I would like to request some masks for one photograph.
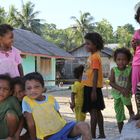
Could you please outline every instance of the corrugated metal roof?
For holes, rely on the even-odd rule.
[[[15,47],[20,50],[23,54],[29,54],[39,56],[37,55],[42,56],[50,57],[63,58],[73,58],[73,56],[64,50],[56,46],[55,44],[48,42],[42,38],[38,35],[29,31],[21,29],[16,29],[12,32],[14,32],[14,47]]]
[[[74,49],[68,52],[70,53],[76,57],[80,57],[89,56],[89,53],[85,51],[87,50],[84,48],[84,45],[81,45],[81,46]],[[106,44],[105,46],[101,51],[101,53],[105,54],[110,57],[113,55],[113,50],[110,48],[106,47]],[[77,51],[78,52],[82,49],[84,49],[84,53],[83,54],[79,53],[81,54],[77,53],[77,55],[75,55]],[[82,54],[84,56],[81,56]],[[80,56],[78,56],[79,54]]]

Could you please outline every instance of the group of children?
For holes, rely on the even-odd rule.
[[[84,122],[71,122],[67,123],[63,118],[59,112],[59,105],[53,96],[49,96],[45,94],[45,86],[43,78],[41,74],[37,72],[33,72],[23,76],[23,68],[22,70],[20,51],[13,47],[13,41],[14,37],[13,32],[13,28],[9,25],[3,23],[0,27],[0,139],[15,140],[57,140],[55,139],[61,140],[71,139],[73,140],[82,135],[82,140],[90,140],[92,139],[90,131],[90,128],[88,124]],[[21,136],[20,136],[22,131],[24,129],[28,132]]]
[[[103,87],[102,82],[103,84],[102,68],[101,59],[99,53],[102,48],[103,50],[103,42],[102,38],[99,34],[94,32],[95,33],[87,33],[85,36],[85,46],[88,52],[92,53],[87,60],[87,63],[84,68],[80,65],[74,69],[74,76],[77,80],[72,87],[71,102],[70,106],[75,112],[76,120],[81,121],[85,120],[86,113],[89,112],[90,114],[90,122],[91,128],[92,138],[96,138],[96,126],[98,123],[99,131],[99,138],[105,138],[103,117],[101,112],[105,107],[101,88]],[[121,133],[124,124],[125,116],[124,110],[124,106],[126,106],[129,112],[130,118],[129,120],[140,119],[140,114],[134,115],[134,113],[131,101],[132,92],[135,96],[137,87],[140,83],[140,30],[137,30],[134,35],[132,39],[131,44],[134,50],[134,55],[132,60],[132,55],[129,49],[125,48],[119,48],[115,50],[114,55],[114,60],[116,64],[116,67],[113,67],[111,70],[109,79],[112,90],[111,92],[114,100],[114,108],[119,131]],[[138,23],[140,23],[140,7],[137,7],[135,18]],[[137,120],[137,127],[140,127],[140,120]],[[132,67],[131,64],[131,60],[132,62]]]
[[[104,127],[104,121],[103,116],[101,112],[105,107],[102,90],[103,84],[102,64],[100,54],[101,49],[103,49],[104,43],[102,38],[100,34],[95,32],[91,33],[87,33],[85,36],[85,47],[87,51],[91,53],[87,60],[87,64],[84,66],[80,65],[74,69],[74,75],[77,80],[75,82],[72,87],[71,101],[70,105],[71,109],[75,112],[76,120],[78,122],[70,122],[68,123],[64,120],[59,111],[59,105],[53,96],[47,95],[44,93],[46,92],[43,78],[41,74],[37,72],[33,72],[23,76],[23,71],[22,67],[21,62],[20,52],[12,46],[13,42],[13,29],[10,25],[4,24],[0,26],[0,139],[15,140],[29,139],[32,140],[62,140],[75,139],[82,135],[82,140],[90,140],[93,138],[105,138]],[[140,80],[140,30],[137,30],[135,33],[131,43],[134,50],[133,61],[131,53],[128,49],[124,48],[119,48],[115,50],[114,55],[114,61],[116,62],[116,66],[111,69],[109,80],[112,88],[111,92],[114,99],[114,107],[116,114],[116,118],[120,134],[125,120],[124,105],[125,105],[129,111],[130,119],[136,118],[133,109],[131,101],[132,93],[133,92],[134,96],[136,93],[137,84],[139,84]],[[135,17],[136,21],[140,24],[140,7],[138,7]],[[86,117],[88,111],[90,115],[90,126],[84,121]],[[20,135],[23,128],[27,129],[27,133],[21,137]],[[96,128],[97,124],[99,129],[99,137],[96,136]],[[140,127],[140,119],[137,123],[137,126]],[[132,69],[130,64],[132,59]],[[133,88],[131,93],[131,86]]]

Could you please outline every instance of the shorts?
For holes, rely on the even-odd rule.
[[[97,100],[93,102],[91,100],[92,87],[90,87],[84,86],[84,99],[83,103],[82,112],[86,113],[91,111],[93,109],[99,110],[103,110],[105,107],[103,96],[101,88],[97,88],[96,90],[97,94]]]
[[[8,129],[6,118],[6,114],[5,117],[5,118],[1,120],[0,121],[0,139],[4,139],[8,137],[8,132],[9,134]],[[16,113],[12,110],[8,110],[7,113],[10,113],[16,116],[18,120],[18,117]]]
[[[69,135],[72,130],[76,124],[76,122],[70,122],[66,124],[62,129],[63,130],[61,130],[55,134],[53,134],[50,138],[49,136],[48,140],[75,140],[79,138],[79,136],[77,137],[71,138]]]
[[[132,105],[131,101],[131,97],[127,98],[123,96],[119,97],[121,98],[115,99],[114,100],[114,107],[116,115],[117,122],[123,122],[126,118],[125,116],[124,105],[128,106],[126,105]]]

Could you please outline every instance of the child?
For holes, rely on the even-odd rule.
[[[12,79],[13,92],[13,96],[17,97],[17,98],[21,104],[22,102],[22,100],[25,95],[24,88],[24,83],[22,77],[16,77]]]
[[[9,25],[5,24],[1,24],[0,27],[0,74],[4,74],[8,73],[11,77],[22,76],[23,76],[23,71],[21,63],[21,60],[20,51],[15,48],[12,46],[13,44],[14,37],[13,32],[13,27],[12,27]]]
[[[7,138],[7,140],[15,140],[19,139],[20,133],[21,131],[20,124],[22,121],[22,114],[20,106],[16,98],[12,96],[11,95],[11,78],[9,76],[5,75],[0,75],[0,139],[4,139]]]
[[[90,113],[91,121],[90,119],[92,136],[94,138],[96,138],[96,126],[98,123],[99,129],[99,137],[97,138],[105,138],[104,129],[104,123],[102,114],[101,110],[102,110],[105,108],[102,91],[103,81],[102,67],[100,54],[99,53],[100,50],[103,49],[103,40],[99,33],[94,32],[92,33],[87,33],[85,36],[85,45],[87,52],[90,52],[91,54],[88,59],[87,62],[86,68],[84,71],[82,78],[82,82],[84,85],[84,98],[82,112],[87,113],[85,112],[89,112]]]
[[[135,31],[133,38],[131,44],[132,42],[132,46],[134,50],[134,54],[132,64],[132,82],[133,80],[132,85],[132,93],[135,94],[136,92],[136,87],[138,82],[140,82],[140,29],[139,29]],[[135,19],[140,25],[140,3],[138,3],[135,7],[136,10]]]
[[[68,137],[75,137],[80,135],[81,133],[83,140],[91,140],[91,136],[88,124],[84,122],[78,123],[73,122],[67,123],[66,122],[61,116],[59,112],[59,107],[58,103],[54,98],[53,96],[44,95],[44,82],[43,78],[40,73],[35,72],[27,74],[24,78],[25,80],[25,92],[27,96],[24,97],[22,104],[23,112],[27,122],[28,128],[30,134],[31,140],[35,140],[39,139],[44,140],[44,139],[51,140],[68,140]]]
[[[132,56],[129,50],[125,48],[118,48],[120,49],[116,49],[114,53],[114,61],[116,62],[117,66],[117,67],[112,68],[110,78],[110,84],[112,87],[112,95],[114,99],[114,108],[116,113],[116,117],[118,125],[119,133],[120,131],[120,134],[123,127],[123,122],[125,119],[124,109],[124,105],[126,106],[129,112],[130,118],[135,115],[134,114],[132,107],[131,98],[131,67],[129,66],[128,65],[130,61]]]
[[[74,77],[77,79],[72,87],[71,101],[70,106],[73,111],[74,108],[76,119],[76,121],[84,121],[86,117],[86,114],[82,112],[83,100],[83,86],[81,82],[83,72],[84,68],[84,67],[85,66],[81,65],[77,67],[76,67],[73,72],[74,73]]]

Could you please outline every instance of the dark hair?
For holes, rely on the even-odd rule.
[[[119,48],[115,50],[114,55],[114,61],[116,61],[116,58],[119,53],[124,54],[127,56],[127,60],[130,62],[132,57],[132,55],[129,49],[122,47],[124,48]]]
[[[23,90],[24,88],[24,82],[22,77],[16,77],[12,79],[12,83],[13,89],[15,85],[20,85]]]
[[[140,7],[138,7],[138,8],[135,15],[135,20],[139,23],[140,10]]]
[[[103,49],[104,46],[104,42],[101,35],[100,34],[96,32],[91,32],[93,33],[87,33],[84,38],[91,41],[94,45],[96,45],[97,50],[99,50]]]
[[[4,80],[8,82],[9,83],[10,91],[12,88],[12,78],[7,74],[0,74],[0,80]]]
[[[44,80],[41,74],[37,72],[34,72],[30,73],[24,76],[24,85],[26,81],[29,80],[33,80],[37,81],[41,83],[42,87],[44,87]]]
[[[73,73],[75,78],[78,79],[82,76],[84,70],[84,66],[82,65],[79,66],[74,68]]]
[[[12,31],[15,29],[11,26],[7,24],[1,24],[0,27],[0,36],[4,36],[7,32]]]

